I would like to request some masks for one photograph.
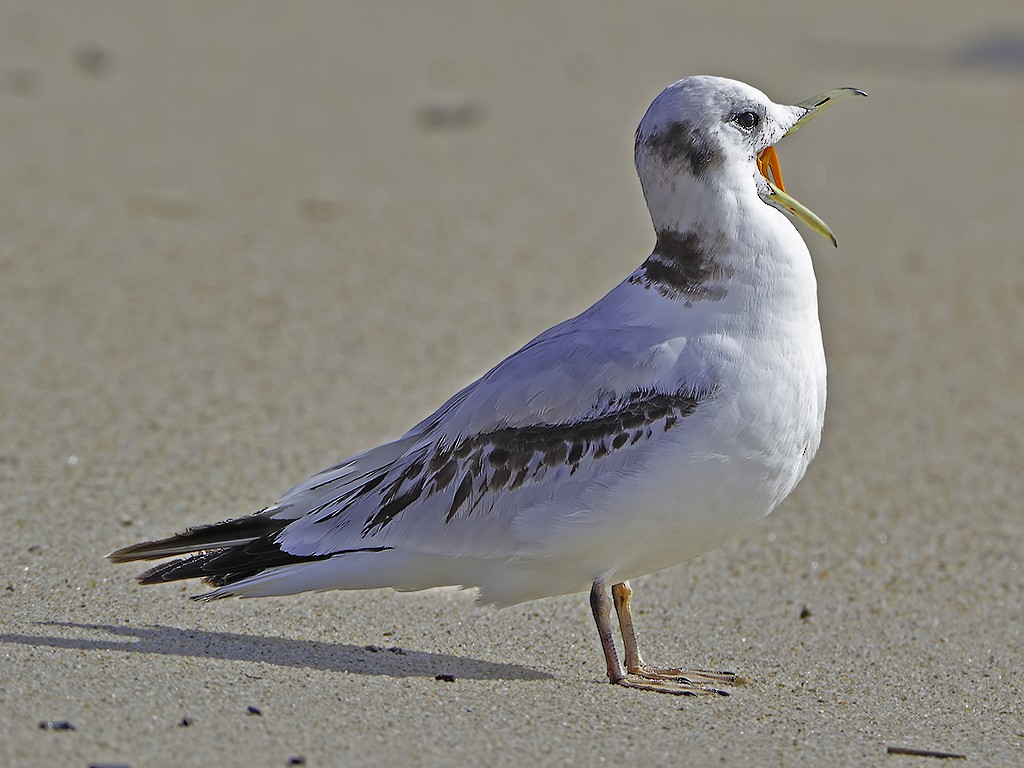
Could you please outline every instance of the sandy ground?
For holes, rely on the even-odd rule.
[[[1024,229],[1021,225],[1024,24],[1018,2],[813,4],[781,11],[769,3],[566,4],[521,3],[497,13],[468,2],[413,8],[387,3],[91,3],[6,0],[0,21],[0,765],[281,766],[300,756],[308,766],[505,765],[928,765],[929,758],[886,755],[887,746],[953,751],[985,767],[1024,763],[1024,591],[1021,442],[1024,425]],[[632,131],[650,100],[672,79],[702,71],[741,78],[790,103],[840,84],[866,88],[871,99],[842,105],[783,147],[788,185],[834,227],[840,250],[806,232],[816,260],[830,369],[830,408],[822,450],[797,493],[774,515],[721,550],[636,583],[641,640],[651,660],[735,668],[748,681],[729,698],[685,700],[609,687],[584,595],[546,600],[499,612],[474,606],[471,593],[339,593],[199,606],[186,600],[192,585],[143,589],[101,557],[114,547],[262,507],[310,472],[403,431],[452,392],[547,326],[587,306],[642,261],[654,241],[632,167]],[[41,721],[72,723],[73,732],[40,728]]]

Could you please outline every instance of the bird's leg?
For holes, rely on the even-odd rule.
[[[638,673],[645,665],[639,652],[630,609],[630,605],[633,592],[627,581],[612,586],[612,595],[623,641],[626,669],[632,673]]]
[[[630,608],[632,595],[632,589],[627,581],[612,586],[611,590],[623,640],[626,674],[617,680],[612,677],[609,663],[610,682],[636,688],[680,695],[727,694],[713,686],[733,683],[737,679],[734,673],[703,670],[692,670],[651,668],[644,663],[639,652]],[[621,671],[621,667],[616,656],[615,663]],[[592,604],[594,599],[592,590]]]
[[[606,662],[608,676],[611,683],[616,684],[626,678],[626,672],[619,660],[615,645],[610,621],[611,609],[611,603],[605,590],[606,586],[603,581],[599,580],[593,583],[590,595],[590,602]]]

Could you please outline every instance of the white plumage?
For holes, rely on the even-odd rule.
[[[612,683],[673,693],[710,692],[729,675],[648,669],[638,657],[629,611],[628,580],[704,553],[776,507],[794,489],[818,448],[825,413],[826,371],[817,311],[816,285],[809,252],[782,209],[831,237],[822,221],[784,192],[772,145],[852,89],[835,90],[796,106],[778,106],[749,85],[712,77],[691,77],[673,84],[654,101],[636,132],[636,164],[658,239],[654,252],[629,277],[584,313],[546,331],[458,394],[396,441],[364,452],[309,478],[262,512],[119,550],[110,556],[118,561],[201,553],[160,565],[139,577],[145,583],[203,576],[218,588],[203,597],[283,595],[308,590],[392,587],[405,591],[447,585],[479,588],[481,600],[503,604],[589,589]],[[612,585],[625,645],[626,669],[619,663],[608,629],[609,606],[604,585]]]

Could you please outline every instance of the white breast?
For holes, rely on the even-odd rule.
[[[770,251],[783,259],[751,259],[747,269],[730,282],[729,295],[720,301],[697,302],[683,310],[681,302],[653,297],[650,292],[627,303],[635,313],[633,321],[701,330],[687,337],[687,353],[680,361],[691,368],[700,359],[718,383],[714,396],[649,451],[642,465],[593,487],[572,506],[559,499],[527,509],[517,520],[516,531],[524,546],[520,556],[545,561],[548,568],[560,563],[566,574],[617,581],[632,578],[679,563],[714,548],[769,513],[795,488],[818,448],[823,424],[826,394],[825,360],[817,311],[816,285],[807,248],[788,222],[783,222],[784,243],[774,243]],[[633,285],[621,289],[643,291]],[[749,248],[764,247],[763,240]]]

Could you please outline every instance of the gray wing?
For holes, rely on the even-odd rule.
[[[669,437],[715,388],[697,346],[686,338],[661,338],[648,327],[603,327],[585,314],[552,328],[460,392],[398,440],[367,452],[322,472],[288,492],[278,503],[274,514],[296,519],[276,537],[280,549],[295,555],[322,555],[369,546],[382,546],[433,554],[489,556],[510,555],[518,551],[514,521],[535,505],[550,502],[556,495],[582,499],[587,488],[619,473]]]

